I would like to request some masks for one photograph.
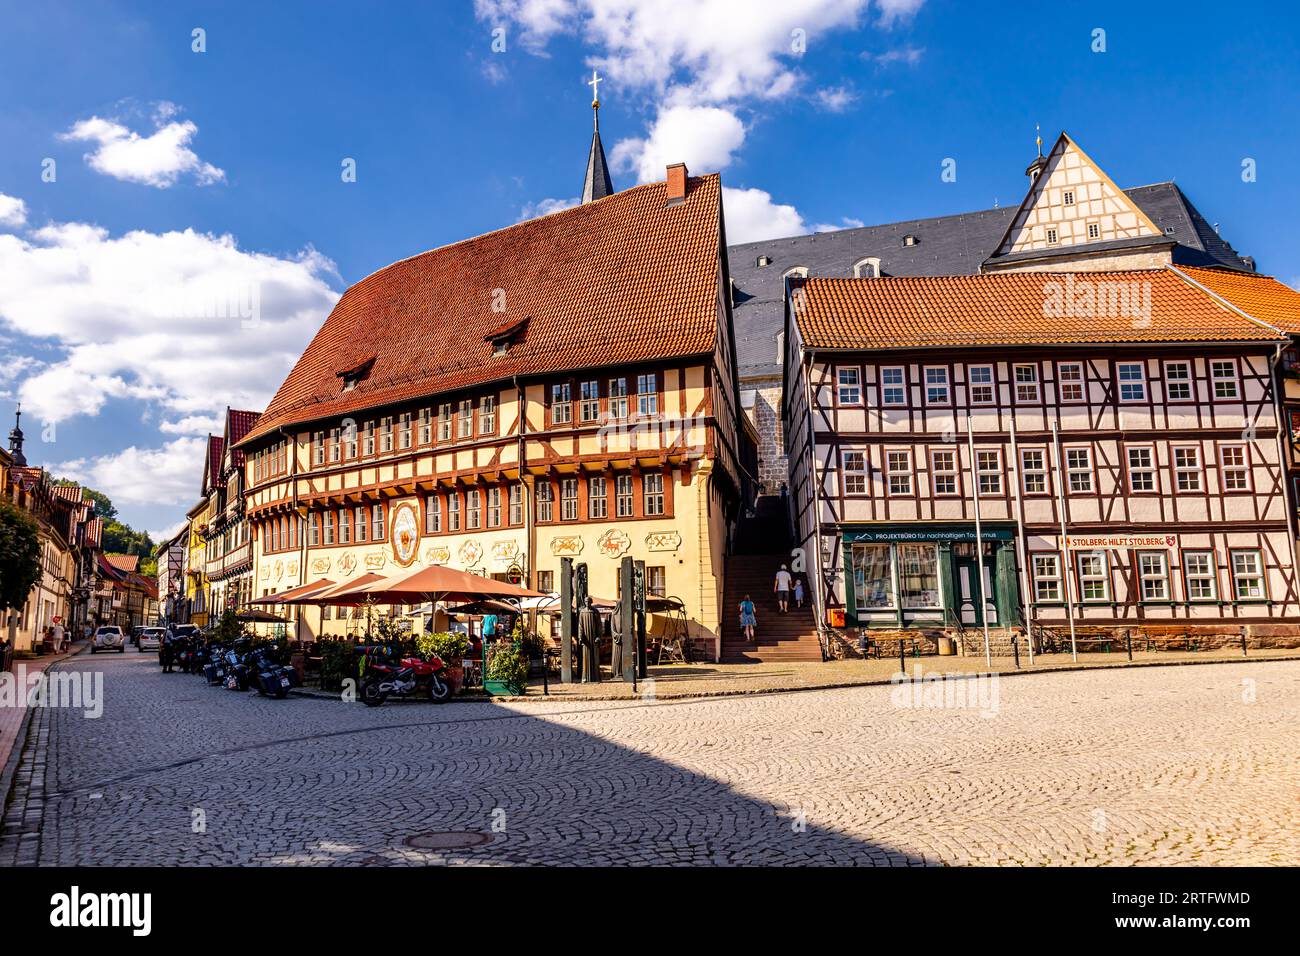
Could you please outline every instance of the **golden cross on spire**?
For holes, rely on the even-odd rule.
[[[1035,127],[1036,133],[1036,143],[1038,155],[1041,158],[1043,154],[1041,149],[1042,143],[1040,125],[1036,123]]]
[[[588,83],[593,89],[593,100],[592,104],[594,110],[599,108],[598,88],[598,84],[605,79],[599,76],[597,72],[593,69],[592,78]]]

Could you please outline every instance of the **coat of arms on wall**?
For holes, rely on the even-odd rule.
[[[598,538],[596,543],[600,552],[607,557],[616,558],[624,554],[630,547],[631,539],[626,533],[619,529],[611,528],[604,533]]]
[[[673,531],[666,532],[653,532],[646,535],[645,541],[648,550],[652,552],[675,552],[680,548],[682,540],[680,533]]]
[[[510,540],[494,542],[491,546],[492,559],[499,563],[510,564],[518,557],[519,549],[517,542]]]
[[[260,578],[265,581],[269,580],[271,572],[271,566],[265,564],[260,567]]]
[[[369,571],[377,571],[383,568],[387,561],[387,557],[383,551],[374,551],[366,554],[364,558],[365,567]]]
[[[274,567],[274,576],[277,581],[283,580],[285,570],[283,560],[276,560]]]
[[[297,560],[291,560],[286,566],[286,574],[291,577],[297,577],[299,568]]]
[[[448,563],[450,559],[450,549],[445,546],[429,547],[425,552],[424,559],[426,563],[436,565],[444,565]]]
[[[313,573],[318,574],[323,574],[329,572],[331,565],[331,561],[329,557],[322,556],[313,559],[310,566]]]
[[[420,520],[417,506],[410,500],[401,502],[391,509],[390,522],[390,539],[394,561],[401,567],[409,567],[416,561],[420,538]]]
[[[575,556],[582,553],[584,545],[583,539],[577,535],[555,537],[551,539],[551,549],[553,556],[561,557],[566,556]]]
[[[345,576],[349,576],[354,572],[357,565],[357,560],[354,554],[349,552],[345,554],[339,559],[338,566],[339,571]]]
[[[483,546],[476,541],[472,540],[467,540],[462,544],[458,550],[458,555],[462,563],[466,567],[475,567],[483,554]]]

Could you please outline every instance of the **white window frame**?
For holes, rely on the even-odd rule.
[[[988,406],[996,403],[996,373],[995,366],[988,364],[972,365],[967,367],[967,387],[969,404],[976,406]],[[975,381],[975,372],[988,372],[988,381]],[[977,397],[977,390],[984,390],[987,389],[987,398]]]
[[[868,493],[867,475],[869,470],[866,450],[844,449],[841,452],[841,472],[843,476],[843,484],[842,493],[846,496],[862,496]],[[850,467],[850,456],[861,463],[861,467]],[[856,490],[851,487],[851,481],[861,481],[861,488]]]
[[[1038,604],[1047,603],[1058,603],[1063,600],[1062,593],[1061,555],[1056,552],[1036,552],[1031,554],[1034,602]],[[1044,594],[1043,584],[1050,585],[1051,594]]]
[[[913,497],[913,470],[912,453],[910,449],[885,449],[886,494],[890,497]]]
[[[1171,447],[1171,465],[1174,476],[1174,492],[1203,492],[1205,487],[1203,453],[1200,445],[1176,445]],[[1194,463],[1180,462],[1180,455],[1184,452],[1194,453]],[[1194,483],[1184,480],[1195,475]]]
[[[1080,404],[1086,401],[1086,376],[1083,362],[1074,361],[1063,361],[1057,363],[1057,388],[1058,400],[1063,404]],[[1077,397],[1067,397],[1066,392],[1067,386],[1078,390]],[[1077,370],[1077,377],[1067,377],[1066,369]]]
[[[976,491],[980,497],[999,497],[1003,495],[1005,486],[1003,478],[1004,472],[1003,454],[1001,448],[986,448],[982,449],[977,447],[975,451]],[[983,462],[986,457],[991,455],[995,463],[993,467],[986,466]],[[993,479],[996,483],[996,487],[986,487],[986,479]]]
[[[860,368],[854,367],[836,367],[836,394],[837,404],[841,406],[858,406],[862,404],[862,376]]]
[[[1261,549],[1242,548],[1244,549],[1230,549],[1229,556],[1234,601],[1267,601],[1267,585]],[[1252,590],[1257,593],[1243,593],[1242,578],[1252,577],[1256,579],[1256,584]],[[1242,557],[1252,558],[1253,570],[1246,571],[1240,570],[1238,559]]]
[[[1238,401],[1241,396],[1241,391],[1236,362],[1230,359],[1215,359],[1209,361],[1212,395],[1214,401]],[[1229,394],[1220,394],[1220,386],[1230,386]],[[1227,375],[1220,374],[1226,368]]]
[[[1226,494],[1240,494],[1253,492],[1249,444],[1240,442],[1221,443],[1218,448],[1221,491]],[[1240,452],[1241,464],[1229,465],[1225,456],[1230,452]],[[1238,486],[1230,486],[1230,480],[1237,475],[1242,483]]]
[[[1091,446],[1066,446],[1062,451],[1065,458],[1066,486],[1067,493],[1071,495],[1080,494],[1096,494],[1096,486],[1093,451]],[[1085,457],[1086,467],[1077,461],[1072,465],[1071,460],[1072,455],[1077,456],[1081,454]],[[1086,474],[1087,478],[1086,487],[1076,483],[1076,476]]]
[[[1136,553],[1140,600],[1144,603],[1166,603],[1172,599],[1169,576],[1169,556],[1167,551],[1151,550],[1141,550]],[[1152,593],[1151,587],[1157,585],[1159,593]]]
[[[937,497],[952,497],[960,494],[959,465],[957,450],[954,448],[932,449],[930,453],[931,473],[931,493]],[[938,485],[940,478],[951,480],[951,490],[940,491]],[[951,465],[940,468],[939,463],[939,456],[946,456],[950,459]]]
[[[1210,549],[1190,549],[1183,552],[1182,559],[1183,563],[1184,595],[1188,603],[1211,602],[1218,602],[1218,572],[1215,552]],[[1210,594],[1206,595],[1197,595],[1193,593],[1193,581],[1208,582]],[[1205,559],[1206,568],[1194,571],[1191,566],[1193,559]]]
[[[1134,444],[1125,446],[1125,460],[1128,489],[1131,494],[1156,494],[1160,492],[1159,472],[1157,462],[1155,445],[1147,444]],[[1135,467],[1134,460],[1134,452],[1143,453],[1148,457],[1146,463]],[[1142,475],[1146,477],[1149,487],[1138,487],[1134,475]]]
[[[1015,405],[1033,405],[1041,403],[1041,391],[1040,370],[1037,363],[1015,363],[1012,368],[1013,394]],[[1021,380],[1020,375],[1021,370],[1027,370],[1032,373],[1032,378]],[[1023,397],[1022,388],[1032,388],[1032,398]]]
[[[1116,374],[1117,396],[1120,404],[1144,404],[1147,400],[1146,366],[1144,362],[1116,362]],[[1126,378],[1126,371],[1131,375],[1135,373],[1137,378]]]
[[[927,407],[946,407],[951,405],[951,384],[949,368],[945,366],[923,366],[923,377],[924,402]],[[932,397],[932,391],[938,392],[943,397]]]
[[[1051,493],[1049,460],[1046,447],[1028,447],[1020,449],[1021,490],[1026,495],[1045,495]],[[1031,475],[1041,478],[1041,488],[1030,488],[1029,479]],[[1028,455],[1038,455],[1039,464],[1031,467],[1025,462]]]
[[[908,395],[908,375],[906,366],[883,366],[879,368],[880,376],[879,382],[881,403],[881,407],[905,407],[909,406]],[[887,383],[886,378],[892,372],[900,372],[901,378],[900,383]],[[897,391],[901,396],[900,400],[889,400],[890,391]]]
[[[1189,360],[1166,360],[1163,365],[1165,397],[1166,401],[1172,404],[1178,404],[1191,402],[1195,400],[1195,385],[1193,363]],[[1172,392],[1175,387],[1186,390],[1186,395],[1176,395]],[[1171,369],[1180,369],[1180,374],[1176,377],[1171,374]]]
[[[1076,552],[1075,568],[1078,584],[1078,593],[1082,603],[1109,603],[1111,599],[1111,585],[1109,552],[1105,550]],[[1085,559],[1089,560],[1096,559],[1100,561],[1101,567],[1099,571],[1085,573],[1083,566]],[[1088,597],[1088,585],[1093,582],[1101,583],[1102,591],[1101,596]]]

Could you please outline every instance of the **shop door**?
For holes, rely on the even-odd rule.
[[[965,626],[983,626],[986,613],[990,626],[997,626],[998,618],[993,579],[994,557],[988,549],[983,557],[984,591],[987,606],[981,614],[979,584],[976,575],[975,546],[971,544],[962,543],[954,546],[954,565],[956,574],[955,591],[957,604],[956,613],[958,620]]]

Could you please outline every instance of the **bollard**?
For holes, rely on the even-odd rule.
[[[1021,668],[1017,636],[1012,633],[1011,641],[1016,670]]]
[[[900,673],[907,674],[905,656],[905,643],[904,639],[900,637],[898,643],[899,651]]]
[[[1126,644],[1128,660],[1131,662],[1133,660],[1132,643],[1132,635],[1130,629],[1126,629]]]
[[[1247,644],[1246,629],[1243,625],[1240,629],[1241,647],[1243,656],[1247,656]]]

